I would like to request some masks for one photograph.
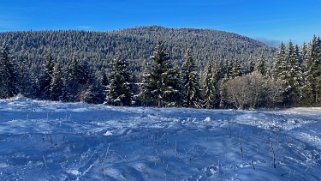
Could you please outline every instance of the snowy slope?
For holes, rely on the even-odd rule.
[[[21,97],[7,100],[0,100],[0,180],[220,180],[321,180],[321,108],[299,108],[280,111],[263,111],[257,112],[225,110],[167,109],[145,108],[119,108],[100,105],[95,106],[79,103],[67,104],[52,102],[36,101]]]

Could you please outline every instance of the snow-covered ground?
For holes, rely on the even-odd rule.
[[[68,104],[54,102],[36,101],[21,97],[0,101],[0,180],[132,180],[253,180],[257,181],[264,180],[321,180],[321,108],[300,108],[278,111],[250,111],[216,110],[172,109],[110,107],[102,105],[90,105],[78,103]]]

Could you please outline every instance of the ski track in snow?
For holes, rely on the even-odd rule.
[[[321,108],[297,108],[275,111],[198,110],[194,109],[171,108],[115,107],[77,103],[64,103],[31,100],[23,97],[18,97],[0,101],[0,180],[220,180],[321,180]]]

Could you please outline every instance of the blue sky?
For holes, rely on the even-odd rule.
[[[238,33],[250,37],[270,40],[285,41],[292,40],[298,43],[310,40],[314,34],[321,35],[321,0],[0,0],[0,31],[35,30],[68,29],[94,30],[103,31],[119,29],[129,27],[149,25],[159,25],[169,27],[186,27],[215,29]]]

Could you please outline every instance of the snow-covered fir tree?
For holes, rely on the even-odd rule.
[[[240,76],[241,76],[241,67],[240,63],[238,59],[236,59],[233,66],[233,73],[232,77],[234,78]]]
[[[274,67],[274,71],[273,73],[274,79],[279,80],[281,83],[282,81],[283,89],[283,96],[286,105],[289,97],[289,93],[291,88],[288,81],[289,81],[289,76],[290,76],[288,72],[289,66],[287,61],[288,59],[287,60],[286,46],[282,41],[281,44],[280,44],[276,58],[276,61]]]
[[[298,45],[296,43],[295,48],[295,56],[296,54],[298,68],[301,70],[298,70],[302,73],[304,69],[304,58],[303,53]]]
[[[12,97],[17,94],[18,91],[17,86],[17,73],[15,72],[15,68],[13,63],[12,62],[11,58],[9,58],[8,52],[5,47],[0,47],[0,98],[7,98]]]
[[[32,86],[31,73],[30,71],[32,67],[26,67],[27,62],[28,63],[27,59],[29,58],[22,57],[20,58],[16,58],[15,61],[15,70],[17,73],[17,77],[18,81],[17,82],[18,92],[26,96],[32,97],[32,91],[33,87]]]
[[[81,96],[81,101],[91,104],[103,104],[106,97],[105,91],[106,93],[106,87],[103,82],[105,78],[103,74],[101,72],[97,72],[94,74],[92,74],[92,78],[91,76],[89,81],[88,79],[88,85],[86,89],[82,91]]]
[[[206,68],[203,80],[204,100],[203,106],[208,109],[212,109],[218,107],[220,101],[219,98],[219,94],[218,83],[220,78],[220,74],[219,69],[215,66],[213,61],[209,61],[206,67]]]
[[[305,81],[304,70],[305,70],[304,63],[304,59],[303,52],[297,44],[295,47],[295,52],[297,60],[297,66],[299,86],[299,92],[300,102],[301,104],[305,102],[304,97],[304,93],[303,93],[306,80]]]
[[[183,106],[185,107],[189,107],[198,108],[201,106],[200,102],[201,96],[199,82],[199,78],[198,69],[195,65],[193,58],[192,58],[190,50],[187,50],[184,57],[184,61],[181,74],[182,76],[182,90],[183,94],[182,96],[183,102]]]
[[[224,60],[223,74],[225,79],[231,79],[233,74],[233,69],[232,62],[231,62],[227,59]]]
[[[258,63],[256,69],[256,70],[262,74],[264,76],[266,76],[267,72],[266,60],[264,56],[263,57],[263,53],[259,59],[258,58]]]
[[[300,93],[301,79],[302,81],[300,70],[301,72],[299,65],[299,58],[296,52],[295,47],[291,41],[290,40],[288,47],[287,58],[287,62],[288,66],[287,73],[289,74],[288,79],[287,81],[290,88],[289,91],[289,99],[288,97],[289,104],[300,102]]]
[[[301,49],[301,53],[303,65],[302,71],[303,73],[307,71],[310,57],[310,50],[308,45],[306,45],[308,44],[304,42]]]
[[[86,61],[80,61],[74,54],[70,59],[71,61],[67,64],[66,77],[66,82],[65,80],[66,88],[66,96],[68,100],[72,102],[76,101],[80,101],[82,95],[87,89],[89,85],[88,85],[91,78],[92,74],[91,70]]]
[[[52,78],[52,80],[50,84],[50,96],[51,100],[56,100],[54,101],[62,100],[64,88],[63,72],[62,71],[61,65],[58,63],[56,63],[53,69]]]
[[[79,60],[75,57],[72,57],[71,61],[68,65],[66,79],[66,89],[67,99],[70,101],[76,101],[80,100],[78,99],[80,88],[80,76],[81,78],[80,70],[81,68],[79,64]]]
[[[311,46],[305,43],[304,43],[301,49],[302,60],[303,62],[302,70],[303,84],[301,88],[302,92],[302,101],[306,104],[310,104],[308,103],[314,102],[312,92],[312,86],[310,82],[310,69],[309,71],[311,64],[310,60],[311,50]]]
[[[219,91],[220,102],[219,105],[220,108],[225,108],[226,104],[225,98],[226,96],[226,82],[232,78],[232,69],[233,71],[231,64],[229,60],[225,59],[224,62],[223,75],[224,75],[222,79],[220,80]]]
[[[144,71],[143,78],[141,88],[140,96],[142,101],[144,105],[155,106],[162,107],[177,106],[180,95],[179,90],[179,79],[178,70],[174,68],[170,61],[169,57],[165,50],[163,42],[158,42],[158,43],[154,50],[153,55],[151,58],[151,65]]]
[[[248,64],[248,69],[247,73],[251,73],[255,71],[255,67],[256,65],[254,59],[253,60],[252,56],[251,54],[248,60],[249,66]]]
[[[306,92],[306,94],[311,95],[311,102],[315,104],[317,104],[321,102],[321,41],[320,37],[314,36],[312,41],[310,45],[310,52],[309,57],[306,63],[307,67],[306,69],[307,69],[305,73],[308,84],[311,87],[306,88],[306,91],[310,91],[311,92]]]
[[[110,83],[107,87],[107,93],[105,103],[110,105],[119,106],[129,106],[133,103],[132,102],[133,95],[130,78],[131,79],[127,61],[119,55],[116,55],[116,57],[113,61],[113,68],[109,78]]]
[[[50,99],[50,89],[52,80],[54,65],[54,60],[51,53],[49,53],[46,58],[44,63],[42,66],[42,71],[39,82],[40,85],[39,90],[41,90],[41,97],[44,99]]]

